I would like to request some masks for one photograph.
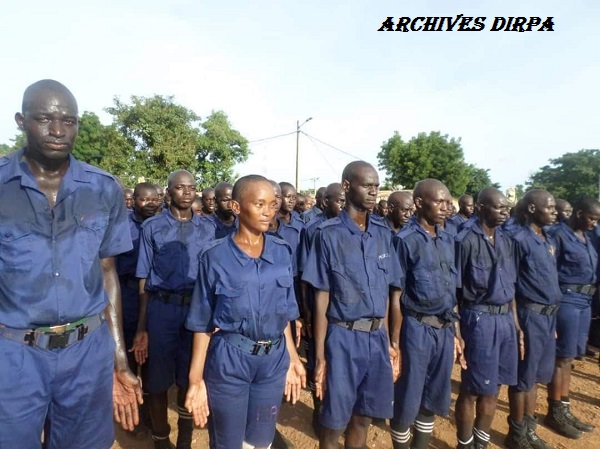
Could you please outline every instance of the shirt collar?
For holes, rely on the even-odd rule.
[[[363,232],[358,226],[350,216],[344,208],[339,216],[341,221],[348,229],[352,234],[357,234],[362,236]],[[374,236],[371,231],[371,227],[377,225],[373,223],[373,220],[370,214],[367,214],[367,224],[368,222],[367,228],[364,232],[370,236]]]
[[[181,221],[179,220],[175,217],[174,216],[170,210],[170,208],[165,208],[161,213],[166,215],[167,219],[167,222],[171,225],[173,225],[179,223],[184,223],[187,221]],[[188,221],[194,224],[195,226],[199,226],[201,221],[200,217],[196,214],[192,212],[192,218]]]
[[[228,243],[234,255],[235,259],[239,262],[241,266],[245,266],[249,263],[254,259],[241,250],[234,240],[235,233],[231,233],[227,238]],[[271,264],[274,264],[273,245],[275,244],[267,234],[263,234],[264,238],[264,245],[263,250],[259,258]]]

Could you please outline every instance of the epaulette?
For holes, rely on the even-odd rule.
[[[341,223],[341,219],[338,217],[336,217],[331,219],[323,221],[319,226],[318,228],[321,229],[327,228],[327,227],[339,225]]]
[[[380,227],[381,227],[385,228],[389,230],[389,228],[382,217],[376,216],[377,217],[372,217],[373,219],[368,222],[371,223],[372,223]]]
[[[406,226],[406,225],[398,232],[397,237],[400,238],[404,238],[409,235],[417,231],[411,228],[413,227],[409,226]]]
[[[162,212],[152,217],[148,218],[142,222],[141,228],[143,229],[148,226],[152,223],[158,219],[162,216]]]
[[[266,239],[270,239],[273,243],[284,246],[289,250],[290,256],[293,252],[291,246],[283,239],[271,234],[264,234]]]
[[[83,170],[89,173],[92,173],[101,175],[109,178],[117,182],[115,176],[99,168],[84,162],[77,160],[77,161],[81,166]]]
[[[0,167],[8,164],[10,160],[8,156],[4,156],[0,158]]]
[[[463,242],[465,238],[470,232],[473,229],[470,227],[469,227],[462,229],[455,237],[455,241],[458,242]]]

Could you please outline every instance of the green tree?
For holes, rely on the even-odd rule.
[[[92,112],[84,111],[79,120],[79,129],[77,138],[72,153],[78,160],[99,166],[107,149],[108,138],[107,133],[107,127],[102,124],[98,116]]]
[[[222,111],[213,111],[210,116],[201,124],[204,131],[200,136],[196,154],[197,158],[197,170],[202,187],[212,186],[221,181],[234,182],[233,168],[235,164],[246,161],[250,152],[248,146],[248,141],[236,130],[232,128],[226,114]]]
[[[456,196],[465,192],[469,181],[469,170],[464,161],[463,151],[459,139],[451,138],[438,132],[421,133],[406,143],[396,131],[388,141],[383,143],[381,150],[378,154],[379,168],[385,170],[388,175],[387,181],[395,185],[399,184],[407,188],[412,188],[417,181],[426,178],[435,178],[445,183],[452,195]]]
[[[558,158],[550,160],[548,165],[543,166],[535,173],[531,177],[527,184],[527,188],[540,188],[545,189],[552,193],[556,198],[562,198],[572,202],[583,196],[598,197],[599,190],[600,162],[600,150],[596,149],[584,149],[577,152],[571,153],[567,153]]]
[[[118,98],[114,98],[114,106],[107,108],[108,112],[113,115],[113,124],[121,137],[111,143],[118,145],[118,150],[104,166],[114,168],[113,173],[123,179],[144,176],[148,181],[164,183],[172,170],[183,168],[197,174],[196,151],[200,134],[198,125],[199,117],[192,111],[174,102],[172,96],[164,97],[156,95],[150,98],[131,96],[131,104],[122,103]]]
[[[477,195],[479,191],[487,187],[491,187],[500,188],[500,184],[492,182],[492,181],[489,175],[489,169],[483,169],[476,166],[472,164],[467,164],[466,168],[468,175],[468,182],[466,187],[465,192],[466,193],[473,196]]]

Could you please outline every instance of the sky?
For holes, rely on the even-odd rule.
[[[249,160],[235,168],[240,175],[257,173],[279,181],[295,181],[296,123],[313,118],[301,127],[299,176],[301,190],[339,181],[344,165],[358,158],[376,165],[380,146],[397,131],[406,141],[421,132],[437,131],[461,139],[466,161],[490,170],[491,179],[506,188],[522,183],[550,159],[585,148],[600,148],[600,25],[600,2],[593,0],[503,0],[386,0],[302,1],[102,0],[51,2],[32,0],[25,2],[4,2],[0,19],[0,68],[0,142],[6,143],[18,133],[14,121],[25,87],[42,78],[61,80],[76,95],[80,110],[96,112],[107,125],[111,117],[103,109],[112,105],[115,96],[126,102],[131,96],[174,95],[176,101],[206,118],[212,110],[224,110],[234,127],[252,142]],[[376,32],[386,17],[453,16],[487,16],[482,32]],[[554,32],[489,32],[494,16],[554,17]],[[277,139],[262,139],[290,133]]]

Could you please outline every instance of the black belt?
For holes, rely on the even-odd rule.
[[[463,306],[467,309],[470,309],[484,312],[493,315],[497,315],[495,314],[501,315],[506,314],[510,311],[510,307],[509,303],[501,305],[483,304],[466,304]]]
[[[0,335],[6,338],[39,348],[52,350],[57,349],[62,349],[75,343],[83,339],[86,335],[99,327],[105,319],[104,314],[100,313],[87,317],[83,318],[75,322],[52,326],[40,327],[33,329],[22,329],[10,328],[0,324]]]
[[[414,318],[422,324],[426,324],[437,329],[440,329],[450,327],[453,322],[442,319],[437,316],[426,315],[408,310],[404,310],[404,314],[410,316]]]
[[[282,336],[274,340],[263,340],[255,341],[240,334],[236,333],[218,332],[214,336],[224,338],[229,343],[244,352],[254,355],[268,355],[270,352],[272,347],[277,345],[282,340]]]
[[[593,296],[596,291],[596,286],[592,284],[579,285],[571,284],[561,284],[560,287],[562,292],[576,292],[585,295],[589,296]]]
[[[525,301],[521,304],[526,308],[542,315],[551,316],[556,314],[559,308],[559,304],[549,305],[545,305],[538,303],[530,301]]]
[[[192,293],[181,293],[165,291],[161,290],[161,291],[154,292],[156,298],[166,303],[178,305],[187,305],[191,303]]]
[[[371,332],[375,331],[379,329],[383,326],[384,319],[380,318],[364,318],[359,320],[351,321],[345,321],[335,322],[334,324],[345,328],[349,330],[359,331],[364,332]]]

